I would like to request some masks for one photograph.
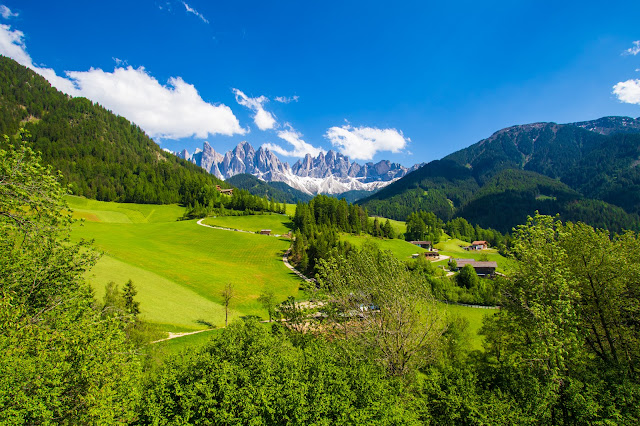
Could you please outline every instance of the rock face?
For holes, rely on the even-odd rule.
[[[635,119],[630,117],[616,116],[609,116],[589,121],[570,123],[572,125],[580,127],[600,134],[607,135],[614,133],[636,133],[640,132],[640,118]]]
[[[185,149],[177,154],[180,158],[193,162],[219,178],[226,179],[238,174],[247,173],[269,182],[280,181],[311,195],[322,193],[337,194],[352,190],[362,190],[373,191],[383,187],[421,166],[417,165],[410,168],[384,160],[377,163],[369,163],[362,165],[350,161],[348,157],[330,150],[326,153],[321,153],[315,158],[308,154],[292,166],[285,162],[281,162],[277,156],[269,150],[261,146],[257,151],[247,142],[242,142],[232,150],[223,155],[217,152],[205,141],[202,151],[198,149],[192,156]]]

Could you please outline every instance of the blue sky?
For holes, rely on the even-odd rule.
[[[540,121],[573,122],[613,115],[640,116],[640,2],[461,1],[456,3],[435,2],[265,1],[113,1],[107,2],[0,0],[0,53],[13,58],[43,74],[58,88],[71,94],[85,96],[137,123],[165,149],[192,151],[206,140],[219,152],[225,152],[244,139],[256,147],[265,144],[291,163],[304,154],[334,149],[362,162],[388,159],[407,165],[435,160],[487,137],[503,127]]]

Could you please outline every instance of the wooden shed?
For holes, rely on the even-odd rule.
[[[425,249],[430,250],[432,249],[432,242],[430,241],[410,241],[410,243],[418,246]]]
[[[467,265],[471,265],[479,276],[492,277],[496,274],[497,262],[493,261],[478,261],[471,259],[455,259],[458,270]]]

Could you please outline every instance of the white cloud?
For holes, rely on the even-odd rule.
[[[290,97],[282,97],[278,96],[273,99],[278,102],[287,104],[293,102],[298,102],[299,98],[298,94]]]
[[[0,5],[0,14],[4,19],[8,19],[10,18],[19,16],[19,14],[17,13],[13,13],[8,7],[4,5]]]
[[[18,30],[12,30],[9,25],[0,24],[0,54],[13,59],[22,65],[26,66],[47,79],[53,86],[66,93],[73,96],[79,96],[72,82],[62,77],[57,76],[53,69],[39,67],[34,64],[30,56],[26,51],[26,47],[23,40],[24,34]]]
[[[229,107],[225,105],[213,105],[204,101],[200,96],[194,86],[177,77],[170,78],[167,85],[162,85],[142,67],[135,69],[130,66],[126,68],[117,68],[112,72],[106,72],[99,69],[91,69],[86,72],[66,72],[84,96],[97,102],[136,123],[153,137],[176,139],[193,136],[204,138],[211,134],[220,134],[229,135],[246,133]]]
[[[633,47],[632,47],[628,49],[623,52],[623,55],[634,55],[634,56],[640,53],[640,40],[633,42]]]
[[[626,81],[617,83],[613,88],[613,92],[621,102],[626,103],[636,104],[640,104],[640,80],[636,79],[631,79]]]
[[[196,10],[190,7],[185,1],[182,2],[185,7],[186,11],[195,15],[201,19],[204,22],[208,24],[209,24],[209,21],[200,13]]]
[[[12,31],[8,25],[0,25],[0,54],[10,57],[44,77],[56,88],[72,96],[83,96],[105,107],[137,124],[152,137],[176,139],[193,136],[204,138],[208,135],[220,134],[229,135],[246,133],[229,107],[225,105],[215,105],[205,102],[200,96],[194,86],[185,82],[179,77],[170,78],[167,85],[162,85],[142,68],[135,69],[130,66],[126,68],[117,68],[112,72],[105,72],[100,69],[91,69],[87,71],[66,71],[67,78],[58,76],[53,69],[43,68],[34,65],[32,59],[26,51],[22,32],[17,30]]]
[[[253,117],[255,123],[260,130],[268,130],[277,127],[277,123],[273,114],[265,110],[263,106],[264,103],[268,102],[268,98],[262,96],[255,98],[250,98],[241,91],[234,88],[233,91],[235,95],[237,103],[250,109],[256,113]]]
[[[401,152],[406,146],[410,139],[403,136],[402,132],[392,128],[386,129],[382,129],[367,127],[353,127],[347,124],[341,127],[332,127],[327,130],[325,137],[344,154],[353,159],[366,160],[371,160],[377,152],[384,151],[389,151],[395,153]]]
[[[277,132],[278,137],[284,140],[294,147],[292,150],[287,150],[278,145],[268,143],[263,145],[265,148],[282,155],[293,157],[303,157],[307,154],[311,154],[313,156],[317,156],[320,152],[324,152],[324,150],[317,148],[306,142],[302,139],[302,135],[295,130],[289,123],[285,124],[286,129]]]

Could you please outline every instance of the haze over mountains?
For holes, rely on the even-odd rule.
[[[283,162],[269,149],[261,147],[256,151],[246,140],[223,155],[215,151],[208,142],[204,142],[203,149],[191,154],[184,150],[177,154],[181,158],[188,160],[201,167],[220,179],[227,179],[233,176],[246,173],[268,182],[282,182],[309,195],[322,194],[339,194],[350,191],[375,191],[419,168],[421,163],[408,168],[399,164],[384,160],[374,163],[370,162],[363,165],[350,161],[348,157],[330,150],[326,153],[321,153],[315,158],[308,154],[291,166],[287,162]]]

